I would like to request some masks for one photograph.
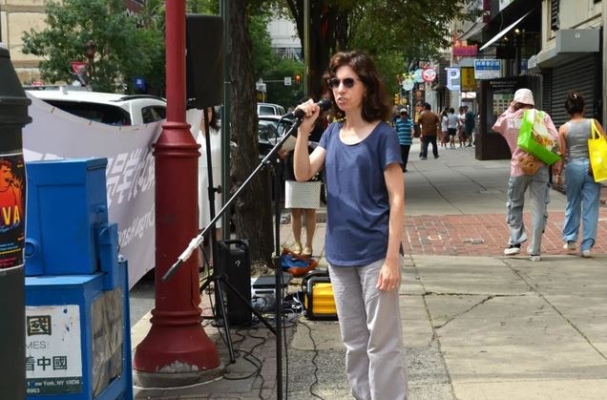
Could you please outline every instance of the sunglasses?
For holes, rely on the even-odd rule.
[[[339,86],[342,82],[344,86],[345,87],[349,89],[353,87],[355,85],[356,79],[352,78],[345,78],[341,80],[337,78],[332,78],[327,80],[328,87],[332,89],[339,87]]]

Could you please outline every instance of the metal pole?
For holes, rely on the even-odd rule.
[[[310,58],[310,0],[304,0],[303,4],[304,10],[303,26],[304,30],[304,44],[303,42],[304,58],[305,72],[303,78],[304,97],[308,95],[311,91],[308,86],[309,82]]]
[[[0,392],[3,399],[23,400],[26,396],[25,305],[24,251],[25,234],[25,200],[26,180],[22,141],[22,127],[31,122],[27,109],[31,101],[27,98],[11,62],[8,50],[0,47],[0,127],[2,138],[0,142],[0,214],[2,218],[0,222],[0,257],[0,355]]]
[[[197,259],[191,257],[170,282],[164,283],[161,278],[198,230],[197,212],[198,160],[198,146],[190,132],[190,125],[186,123],[185,0],[166,0],[166,51],[167,119],[160,137],[154,145],[156,190],[156,226],[155,307],[152,311],[151,328],[147,335],[135,350],[133,366],[138,373],[139,381],[146,386],[166,385],[175,386],[176,381],[184,383],[200,382],[200,376],[207,371],[218,367],[220,363],[217,348],[206,334],[202,326]]]
[[[230,161],[231,144],[230,135],[230,111],[231,103],[230,99],[231,89],[231,75],[230,71],[231,65],[231,50],[229,20],[229,0],[220,0],[220,13],[223,19],[223,23],[224,47],[225,51],[224,60],[224,84],[223,93],[224,103],[222,108],[221,121],[222,148],[223,152],[222,159],[222,204],[226,203],[230,197],[229,189]],[[222,236],[224,240],[230,240],[230,213],[228,212],[222,215]]]

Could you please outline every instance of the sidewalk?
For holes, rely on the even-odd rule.
[[[406,215],[404,241],[407,254],[401,289],[402,320],[410,379],[410,400],[531,400],[550,399],[603,400],[607,391],[607,253],[607,207],[601,210],[595,257],[588,260],[562,251],[559,234],[565,200],[562,194],[552,190],[549,224],[543,243],[542,261],[533,263],[523,254],[509,258],[501,255],[506,241],[505,207],[508,161],[476,161],[471,148],[441,151],[439,159],[422,161],[417,158],[418,147],[415,143],[406,175]],[[313,322],[294,314],[286,329],[287,347],[283,364],[283,399],[304,400],[319,398],[330,400],[351,399],[344,371],[344,353],[336,322]],[[262,324],[246,330],[233,330],[232,338],[240,354],[236,363],[227,366],[228,373],[219,381],[183,388],[134,390],[137,399],[201,399],[228,400],[276,399],[276,350],[273,336]],[[134,346],[144,337],[149,328],[147,316],[132,328]],[[315,254],[322,258],[325,223],[319,223],[314,243]],[[218,343],[223,361],[227,361],[226,349],[215,327],[207,326],[204,331]],[[289,225],[282,225],[282,243],[288,245],[292,242]],[[245,357],[248,352],[256,358]]]

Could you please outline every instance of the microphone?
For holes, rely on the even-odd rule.
[[[321,112],[330,110],[331,105],[331,101],[327,99],[321,99],[315,104],[320,108]],[[284,118],[291,118],[302,119],[304,116],[304,111],[300,109],[296,109],[295,111],[288,113],[287,114],[282,117]]]

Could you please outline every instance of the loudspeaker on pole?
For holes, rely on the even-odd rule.
[[[218,16],[195,14],[186,14],[186,92],[189,108],[203,109],[207,107],[215,106],[223,103],[224,65],[224,56],[223,23],[222,18]]]

